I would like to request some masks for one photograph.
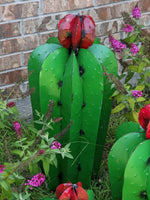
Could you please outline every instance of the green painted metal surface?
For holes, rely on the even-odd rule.
[[[58,117],[63,117],[62,121],[54,125],[54,131],[50,130],[50,135],[52,136],[64,129],[72,120],[73,123],[70,129],[61,141],[62,145],[71,142],[71,149],[74,160],[67,159],[61,160],[58,159],[58,168],[56,169],[51,165],[49,186],[54,189],[58,184],[69,180],[73,182],[81,181],[84,188],[88,188],[89,186],[92,174],[93,166],[96,172],[97,172],[99,168],[108,125],[112,102],[109,98],[113,92],[105,77],[103,77],[103,72],[102,65],[104,65],[109,73],[117,74],[117,64],[113,52],[109,49],[100,44],[98,40],[88,49],[80,49],[77,56],[76,56],[74,52],[70,52],[58,44],[58,38],[52,38],[47,41],[47,44],[41,46],[35,49],[31,55],[29,62],[29,72],[33,70],[34,72],[29,79],[29,84],[30,88],[35,87],[35,92],[30,96],[35,119],[35,109],[39,110],[43,115],[45,113],[48,107],[49,100],[53,100],[55,104],[53,116]]]
[[[122,191],[124,179],[124,173],[128,160],[138,144],[145,140],[145,136],[141,133],[130,133],[123,136],[119,139],[117,141],[113,146],[110,151],[108,159],[109,173],[110,182],[111,186],[112,198],[114,200],[121,200],[122,198]]]
[[[49,102],[49,100],[54,100],[52,101],[56,104],[55,105],[53,112],[53,116],[57,118],[61,116],[61,112],[60,107],[58,103],[60,100],[60,94],[61,90],[59,86],[59,82],[61,82],[63,78],[63,75],[68,57],[68,50],[64,48],[59,48],[61,49],[57,49],[49,54],[43,63],[41,72],[40,73],[40,99],[41,113],[43,114],[47,111]],[[48,183],[51,189],[55,189],[57,185],[59,185],[60,182],[59,177],[61,167],[60,164],[62,159],[58,159],[58,164],[57,168],[54,166],[50,166],[50,178],[51,176],[49,183]],[[50,131],[50,135],[51,137],[56,134],[60,132],[61,130],[60,125],[61,127],[61,122],[54,124],[53,128],[55,129],[51,130]]]
[[[101,113],[100,118],[99,129],[97,137],[96,145],[96,149],[94,159],[94,167],[93,169],[96,174],[98,173],[100,165],[101,157],[102,159],[103,148],[104,146],[107,133],[109,121],[110,116],[112,107],[112,101],[110,98],[110,97],[114,91],[111,87],[110,83],[108,81],[106,76],[104,74],[104,82],[103,97],[103,101]],[[88,50],[95,56],[100,65],[100,68],[103,64],[108,72],[109,73],[113,73],[116,77],[118,72],[117,62],[114,53],[108,48],[100,44],[93,44]]]
[[[62,128],[65,128],[72,120],[73,122],[70,129],[61,140],[61,143],[65,145],[69,142],[71,143],[71,146],[70,146],[73,157],[76,158],[80,152],[80,138],[79,140],[81,125],[82,117],[81,112],[83,100],[82,87],[82,81],[79,74],[79,68],[75,54],[73,51],[67,62],[63,78],[63,83],[61,93],[61,103],[62,101],[61,111],[63,119],[62,122]],[[78,167],[76,163],[74,165],[73,162],[75,160],[69,159],[64,159],[62,163],[62,167],[63,181],[64,182],[68,181],[68,179],[72,182],[77,182],[77,171]]]
[[[35,91],[31,94],[31,101],[33,114],[35,119],[37,118],[35,110],[41,111],[40,108],[40,104],[39,85],[39,76],[41,69],[41,67],[44,61],[49,54],[57,49],[63,47],[57,44],[45,44],[36,48],[32,53],[29,59],[28,65],[28,69],[29,75],[32,71],[32,73],[29,77],[29,87],[30,89],[34,88]]]
[[[128,133],[137,132],[141,132],[145,133],[145,130],[140,126],[141,125],[135,122],[126,122],[122,124],[117,128],[115,136],[116,140],[117,140],[124,135]]]
[[[148,199],[147,196],[144,197],[144,193],[146,196],[147,183],[147,179],[149,174],[149,165],[148,161],[150,157],[150,140],[146,140],[138,145],[134,152],[133,152],[131,157],[130,157],[125,170],[124,179],[123,196],[122,200],[127,200],[131,199],[133,200]]]
[[[83,68],[84,72],[82,76],[80,77],[82,78],[83,102],[84,106],[82,110],[82,119],[81,130],[83,131],[80,150],[81,152],[79,161],[80,169],[78,173],[78,180],[81,180],[83,187],[87,188],[89,186],[91,178],[93,166],[95,150],[96,146],[95,146],[97,138],[99,123],[99,117],[101,113],[102,102],[103,98],[103,80],[102,69],[93,54],[87,50],[83,49],[80,49],[77,59],[78,59],[79,66]]]

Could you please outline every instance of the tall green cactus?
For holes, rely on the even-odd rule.
[[[109,173],[111,187],[112,197],[113,200],[128,200],[130,199],[135,200],[146,199],[150,199],[150,181],[149,183],[150,177],[150,140],[145,140],[150,138],[148,134],[149,132],[149,123],[150,117],[149,115],[150,105],[145,106],[147,107],[142,108],[139,114],[139,120],[140,124],[133,122],[126,122],[118,127],[116,134],[116,138],[117,140],[110,151],[108,159]]]
[[[68,159],[58,160],[58,168],[50,167],[50,174],[51,182],[49,183],[51,188],[55,188],[60,182],[65,182],[69,180],[72,182],[78,182],[79,179],[82,182],[84,189],[89,187],[93,169],[97,173],[99,168],[108,125],[112,102],[109,98],[113,92],[107,80],[103,75],[103,70],[102,65],[104,65],[108,72],[117,76],[117,61],[112,51],[108,48],[100,44],[98,39],[96,38],[92,46],[86,49],[82,48],[72,48],[75,50],[68,49],[62,46],[59,42],[57,38],[52,38],[47,41],[47,43],[36,48],[32,53],[29,60],[28,68],[29,74],[32,70],[33,72],[29,77],[29,88],[35,88],[34,92],[31,96],[31,100],[34,116],[36,119],[35,109],[44,114],[48,108],[48,103],[50,99],[53,99],[55,105],[53,114],[56,118],[61,116],[64,120],[54,125],[54,130],[50,132],[51,137],[63,129],[72,121],[73,121],[71,128],[60,141],[63,145],[71,141],[71,152],[75,160]],[[86,43],[82,44],[85,46]]]

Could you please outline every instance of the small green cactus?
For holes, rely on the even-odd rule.
[[[109,118],[111,112],[112,102],[109,98],[113,92],[109,84],[107,79],[103,74],[103,70],[102,66],[104,65],[108,73],[112,73],[117,77],[117,62],[114,53],[108,48],[100,44],[99,40],[96,38],[93,44],[89,47],[90,42],[86,47],[86,42],[82,43],[86,48],[80,48],[78,44],[76,48],[76,42],[73,41],[73,48],[69,45],[69,49],[62,46],[59,42],[57,38],[50,38],[46,43],[36,48],[32,53],[29,60],[28,68],[29,74],[32,70],[33,72],[29,77],[29,88],[35,88],[34,92],[31,96],[31,100],[34,118],[36,119],[35,109],[44,114],[48,107],[48,103],[50,99],[54,101],[55,105],[53,115],[56,117],[63,117],[62,121],[54,125],[54,130],[50,132],[51,136],[62,131],[69,123],[73,121],[70,129],[60,141],[62,144],[71,143],[71,152],[74,158],[74,160],[69,159],[59,160],[57,169],[52,166],[50,168],[50,181],[49,186],[54,189],[61,183],[69,180],[72,182],[82,181],[84,188],[88,188],[91,181],[92,171],[97,172],[99,168],[106,136],[108,126]],[[74,34],[73,30],[62,44],[71,45],[69,37]],[[88,37],[85,31],[83,36],[87,41],[89,36]],[[63,22],[63,18],[59,26],[61,29]],[[72,15],[70,19],[75,19]],[[91,16],[87,18],[91,21]],[[77,19],[79,22],[82,17]],[[76,34],[74,38],[79,37]]]
[[[141,110],[139,114],[139,120],[140,124],[133,122],[126,122],[119,127],[116,132],[116,138],[117,140],[113,146],[109,154],[108,158],[109,174],[111,187],[112,197],[113,200],[131,200],[150,199],[150,188],[149,190],[150,184],[150,140],[145,140],[150,138],[150,129],[149,125],[150,117],[149,110],[150,112],[150,103],[143,108]]]

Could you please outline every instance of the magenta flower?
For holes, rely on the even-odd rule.
[[[141,97],[142,95],[142,91],[137,90],[133,90],[132,92],[132,96],[136,97],[137,98]]]
[[[139,52],[139,48],[133,43],[131,45],[131,51],[132,55],[135,55]]]
[[[132,13],[133,18],[141,18],[141,14],[140,10],[137,5],[136,5],[133,10]]]
[[[15,106],[15,102],[9,102],[6,104],[6,108],[10,108]]]
[[[0,165],[0,173],[4,173],[3,172],[5,168],[5,166],[4,165]]]
[[[14,121],[16,122],[13,122],[15,131],[16,131],[16,134],[19,139],[22,137],[22,133],[21,135],[22,132],[21,127],[18,121]]]
[[[40,173],[38,174],[34,176],[33,176],[31,180],[26,180],[29,182],[24,184],[26,185],[30,185],[31,186],[30,189],[34,189],[31,187],[37,187],[41,186],[41,185],[45,180],[45,175]]]
[[[126,23],[123,29],[124,32],[126,33],[130,32],[133,33],[134,29],[131,25],[127,24]]]
[[[110,42],[112,47],[116,52],[120,52],[125,49],[126,49],[126,45],[117,40],[112,36],[110,36],[109,39]]]
[[[61,144],[59,142],[55,141],[52,143],[51,149],[61,149]]]

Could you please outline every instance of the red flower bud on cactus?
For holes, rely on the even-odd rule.
[[[139,122],[142,127],[142,128],[146,130],[146,138],[149,139],[150,139],[150,104],[148,104],[140,110],[139,115]]]
[[[59,200],[79,200],[77,199],[84,200],[88,200],[88,195],[86,191],[82,188],[82,183],[80,182],[76,183],[78,184],[73,184],[69,182],[69,183],[60,184],[56,189],[56,195]]]
[[[82,29],[82,37],[80,47],[83,48],[87,49],[88,47],[92,45],[95,39],[95,23],[91,16],[85,15],[83,16]]]
[[[72,45],[74,50],[79,46],[81,38],[81,20],[79,16],[76,16],[76,18],[73,25],[72,32]]]
[[[70,15],[66,15],[63,19],[61,19],[58,25],[58,38],[60,43],[66,48],[70,48],[71,44],[72,30],[71,32],[74,22],[76,16],[71,14],[68,14]]]
[[[80,15],[73,15],[71,14],[64,17],[64,18],[60,20],[58,27],[58,38],[60,43],[66,48],[70,48],[72,44],[72,46],[74,50],[78,47],[84,48],[86,49],[93,44],[95,37],[95,23],[93,19],[88,15],[78,16]]]

